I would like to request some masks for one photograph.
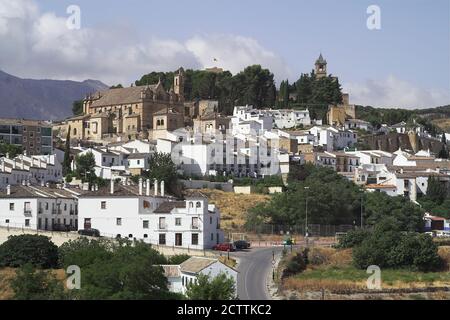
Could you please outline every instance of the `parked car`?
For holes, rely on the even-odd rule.
[[[100,237],[100,233],[99,230],[95,229],[82,229],[78,231],[78,234],[86,236],[96,237]]]
[[[247,249],[251,247],[250,242],[249,242],[245,240],[238,240],[234,242],[234,247],[235,245],[236,249],[238,249],[242,250],[243,249]]]
[[[213,248],[213,250],[224,251],[236,251],[236,246],[232,243],[222,243],[215,245]]]

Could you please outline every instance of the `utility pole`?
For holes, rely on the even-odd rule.
[[[308,231],[308,196],[307,191],[306,191],[305,202],[305,238],[307,238],[309,236]],[[309,189],[309,186],[307,186],[303,188],[306,190],[307,190]]]

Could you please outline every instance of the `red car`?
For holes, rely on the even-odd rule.
[[[236,248],[234,244],[232,243],[220,243],[222,244],[218,244],[213,247],[213,250],[224,251],[236,251]]]

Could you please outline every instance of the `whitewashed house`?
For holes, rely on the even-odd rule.
[[[58,182],[62,181],[62,165],[57,159],[55,155],[35,155],[29,157],[21,154],[13,159],[6,157],[0,158],[0,187],[4,188],[8,185],[15,185],[20,184],[24,181],[28,181],[32,184],[39,184],[42,182]]]
[[[25,185],[8,186],[0,191],[0,226],[4,227],[21,228],[35,230],[77,230],[78,218],[78,214],[77,199],[78,193],[62,188],[52,188],[44,186],[34,186],[25,184]]]
[[[238,271],[226,265],[218,260],[218,259],[202,257],[192,257],[178,265],[163,265],[164,272],[169,282],[169,290],[173,292],[185,294],[188,284],[197,282],[197,279],[200,274],[206,275],[212,278],[216,277],[221,274],[225,274],[229,278],[233,279],[235,288],[237,288],[237,277]]]
[[[311,124],[310,114],[308,109],[304,110],[284,109],[265,109],[260,112],[273,117],[273,128],[285,129],[294,128],[300,126],[310,126]]]
[[[213,205],[209,205],[207,198],[201,196],[197,197],[191,197],[181,201],[165,194],[164,182],[153,182],[151,188],[149,179],[144,183],[140,181],[137,187],[123,184],[116,184],[112,181],[109,188],[104,188],[86,193],[80,196],[79,203],[79,229],[98,229],[101,235],[114,238],[118,237],[141,240],[152,244],[199,249],[210,248],[223,240],[223,233],[220,229],[220,211]]]

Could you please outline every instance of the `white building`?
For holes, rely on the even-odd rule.
[[[327,151],[341,150],[345,148],[352,147],[356,144],[357,140],[357,134],[350,130],[342,130],[329,126],[314,126],[308,131],[315,137],[313,145],[325,147]]]
[[[233,135],[241,133],[244,134],[249,134],[251,129],[255,131],[253,132],[258,132],[266,130],[271,130],[273,125],[273,121],[272,117],[252,107],[253,106],[238,106],[234,107],[233,113],[230,124],[231,130]]]
[[[139,183],[139,186],[132,186],[121,184],[115,185],[112,181],[110,188],[105,188],[80,195],[79,203],[79,229],[86,229],[93,228],[99,230],[101,235],[114,238],[118,237],[143,240],[148,243],[197,249],[203,249],[210,248],[223,240],[223,233],[220,229],[220,211],[213,205],[209,205],[207,198],[201,196],[188,198],[180,202],[171,197],[165,195],[164,182],[160,184],[156,181],[152,183],[153,188],[150,187],[150,181],[148,180],[144,183]]]
[[[0,158],[0,187],[4,188],[8,185],[15,185],[20,184],[24,181],[28,181],[32,184],[39,184],[42,182],[58,182],[62,181],[62,165],[57,159],[55,155],[42,155],[26,156],[21,154],[13,159],[6,157]]]
[[[368,122],[363,120],[357,119],[346,119],[344,125],[345,129],[352,130],[356,130],[356,129],[368,131],[372,131],[372,125]]]
[[[35,230],[77,230],[78,218],[77,193],[63,188],[52,188],[43,186],[23,185],[18,185],[14,186],[8,186],[0,191],[0,226],[4,227],[21,228]]]
[[[237,271],[216,259],[203,257],[192,257],[178,265],[163,265],[164,272],[169,282],[169,290],[173,292],[185,294],[188,284],[196,283],[199,275],[206,275],[212,278],[216,277],[221,274],[225,274],[229,278],[233,279],[235,288],[237,288]]]
[[[297,127],[301,126],[310,126],[311,124],[310,114],[308,109],[304,110],[284,109],[265,109],[260,112],[273,117],[273,127],[281,129],[288,129]]]

